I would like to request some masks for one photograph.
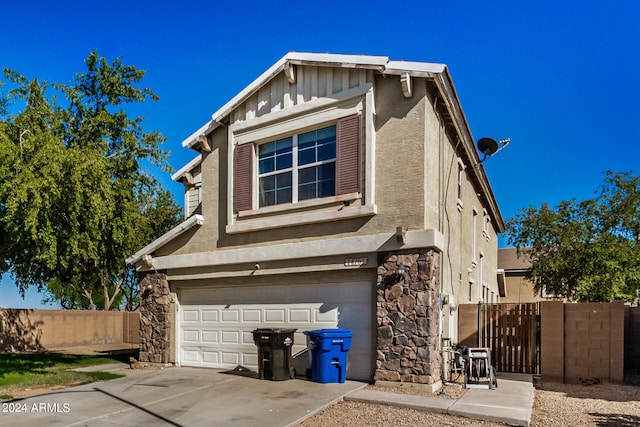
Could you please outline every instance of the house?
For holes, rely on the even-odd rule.
[[[258,359],[251,331],[263,327],[297,327],[293,351],[298,367],[308,366],[304,330],[339,327],[351,330],[354,337],[348,355],[347,377],[356,380],[399,381],[438,385],[441,372],[440,346],[456,339],[457,304],[498,299],[497,258],[497,235],[505,226],[446,65],[392,60],[386,57],[303,53],[288,53],[212,115],[212,119],[182,142],[184,147],[194,150],[194,159],[172,176],[185,185],[185,222],[127,259],[142,274],[141,360],[211,368],[257,367]]]
[[[506,303],[524,303],[545,301],[554,297],[543,290],[540,294],[534,291],[534,285],[525,276],[527,271],[531,265],[529,257],[525,254],[518,255],[516,248],[500,248],[498,251],[498,266],[499,272],[504,271],[505,293],[501,298],[499,302]]]

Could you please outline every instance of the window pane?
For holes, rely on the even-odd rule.
[[[316,148],[312,147],[311,148],[303,149],[304,150],[299,150],[298,155],[298,165],[303,165],[316,162],[316,154],[315,149]]]
[[[260,178],[259,182],[260,184],[260,207],[261,207],[284,203],[290,203],[292,200],[292,173],[290,172]]]
[[[275,169],[275,158],[271,157],[270,158],[262,159],[259,162],[259,173],[262,174],[274,171]]]
[[[276,178],[277,188],[285,188],[283,187],[291,188],[292,182],[292,174],[293,173],[289,172],[287,173],[279,174],[275,176]]]
[[[317,180],[317,168],[315,167],[309,167],[311,168],[300,169],[299,172],[298,178],[300,185],[309,183],[314,182]]]
[[[276,152],[277,154],[290,153],[292,150],[292,136],[281,140],[275,141],[276,147]]]
[[[333,162],[331,163],[324,164],[320,166],[319,165],[318,175],[318,179],[320,180],[335,179],[335,163]]]
[[[310,132],[304,133],[299,135],[298,138],[298,145],[299,149],[306,148],[310,147],[314,145],[316,141],[316,131],[312,131]]]
[[[270,176],[266,177],[260,178],[260,188],[261,192],[264,191],[269,191],[275,189],[275,176]]]
[[[266,157],[267,156],[272,156],[275,152],[275,143],[273,142],[269,142],[271,143],[261,144],[259,147],[259,154],[260,158]]]
[[[273,191],[269,191],[271,192],[267,192],[261,193],[260,198],[260,207],[275,205],[275,192]]]
[[[331,142],[335,143],[336,137],[336,128],[335,126],[331,126],[317,131],[317,139],[319,143],[324,143]]]
[[[309,184],[300,185],[298,191],[298,196],[299,200],[304,200],[313,198],[317,198],[316,183],[314,182]]]
[[[334,196],[335,194],[335,180],[333,179],[328,179],[330,180],[325,180],[320,182],[319,187],[319,192],[318,197],[325,197]]]
[[[291,203],[292,199],[292,195],[291,188],[287,188],[289,189],[278,190],[276,193],[276,204],[289,203]]]
[[[281,155],[277,155],[276,160],[276,170],[278,170],[287,169],[292,167],[292,155],[290,151],[289,153]]]
[[[335,159],[336,157],[336,146],[335,141],[328,143],[318,146],[318,160],[321,161]]]

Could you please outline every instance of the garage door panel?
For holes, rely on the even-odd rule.
[[[217,364],[219,364],[220,360],[219,353],[216,351],[203,351],[202,354],[202,358],[204,363]]]
[[[338,312],[337,308],[335,308],[328,310],[325,308],[319,308],[315,310],[315,323],[324,323],[333,324],[337,323],[338,319]]]
[[[310,324],[312,317],[312,310],[308,308],[293,308],[289,310],[289,323],[293,323]]]
[[[238,309],[226,309],[221,312],[221,319],[222,323],[236,323],[239,321],[240,317],[240,310]]]
[[[183,330],[182,337],[183,342],[186,343],[199,343],[199,331],[197,330]]]
[[[184,310],[183,311],[183,316],[182,318],[183,322],[197,322],[198,320],[198,314],[199,314],[198,310],[193,309],[189,310],[190,309],[186,309]]]
[[[240,344],[240,337],[241,333],[238,331],[225,331],[223,330],[221,334],[221,341],[220,339],[221,344]]]
[[[219,342],[219,335],[217,330],[210,331],[208,330],[203,330],[201,335],[202,337],[202,343],[206,344],[210,344],[212,343],[214,344]]]
[[[202,309],[201,312],[202,322],[218,322],[219,316],[219,314],[217,310],[212,310]]]
[[[181,331],[180,360],[182,365],[232,369],[239,365],[257,370],[257,349],[253,340],[252,330],[262,327],[285,328],[296,328],[292,353],[297,358],[296,367],[307,365],[309,356],[306,350],[306,337],[302,331],[315,329],[341,327],[353,331],[352,347],[348,355],[349,365],[347,373],[348,378],[368,380],[372,372],[372,315],[373,311],[372,284],[348,284],[295,285],[255,287],[237,287],[206,289],[181,289],[179,293],[181,314],[179,327]]]
[[[281,308],[277,309],[269,309],[265,310],[265,324],[274,323],[284,323],[286,318],[286,312],[285,308]]]
[[[243,323],[260,323],[262,318],[262,310],[258,309],[252,309],[248,308],[243,310],[242,311],[242,317]]]

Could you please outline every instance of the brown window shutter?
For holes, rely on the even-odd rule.
[[[360,115],[354,115],[340,119],[337,123],[337,150],[336,193],[339,195],[361,191],[360,166],[360,154],[361,124]]]
[[[254,146],[250,143],[239,145],[235,148],[234,163],[234,199],[233,203],[234,209],[234,213],[245,210],[251,210],[253,207],[252,199],[253,177],[253,156]]]

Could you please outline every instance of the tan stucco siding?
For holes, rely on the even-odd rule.
[[[426,84],[424,79],[414,79],[414,92],[412,98],[406,99],[402,93],[399,77],[376,77],[376,154],[376,202],[379,208],[378,213],[364,228],[362,232],[392,232],[398,226],[410,229],[424,229],[424,200],[422,187],[424,182],[424,155],[425,133],[424,120]]]

